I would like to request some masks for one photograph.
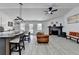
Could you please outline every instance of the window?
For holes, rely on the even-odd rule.
[[[33,33],[33,24],[29,24],[29,32],[32,33]]]
[[[40,23],[38,24],[37,25],[37,29],[38,31],[42,31],[42,24]]]

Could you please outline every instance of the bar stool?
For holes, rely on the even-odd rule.
[[[24,38],[22,34],[20,37],[21,38],[16,38],[10,41],[9,44],[9,52],[10,50],[9,54],[11,55],[11,52],[19,52],[19,55],[21,55],[21,50],[24,49],[25,49],[24,41],[23,37]],[[13,45],[15,46],[12,46]]]
[[[29,33],[24,35],[27,39],[26,42],[27,40],[30,44],[30,31]]]
[[[9,42],[9,53],[11,56],[11,52],[15,51],[13,52],[19,52],[19,55],[21,55],[20,41],[19,38],[17,38],[12,40]],[[17,45],[19,49],[17,51]],[[14,46],[12,48],[12,45],[16,45]],[[14,50],[15,47],[16,50]]]
[[[21,47],[25,50],[25,43],[24,42],[25,38],[24,34],[20,36],[20,43],[22,43]]]

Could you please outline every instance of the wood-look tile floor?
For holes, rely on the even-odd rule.
[[[25,45],[25,50],[22,50],[22,55],[79,55],[79,44],[78,44],[74,41],[60,37],[56,36],[51,35],[53,36],[50,36],[49,41],[49,43],[47,44],[41,44],[37,43],[36,39],[37,41],[36,36],[31,36],[31,41],[29,44],[26,40]],[[13,52],[12,55],[18,55],[18,52]]]

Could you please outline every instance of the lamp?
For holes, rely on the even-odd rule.
[[[20,7],[19,12],[19,16],[18,16],[13,20],[17,20],[15,21],[20,23],[22,20],[23,22],[22,15],[22,5],[24,4],[20,3],[19,2]]]

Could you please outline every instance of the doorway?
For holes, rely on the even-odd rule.
[[[29,24],[29,30],[30,34],[33,34],[33,24]]]

